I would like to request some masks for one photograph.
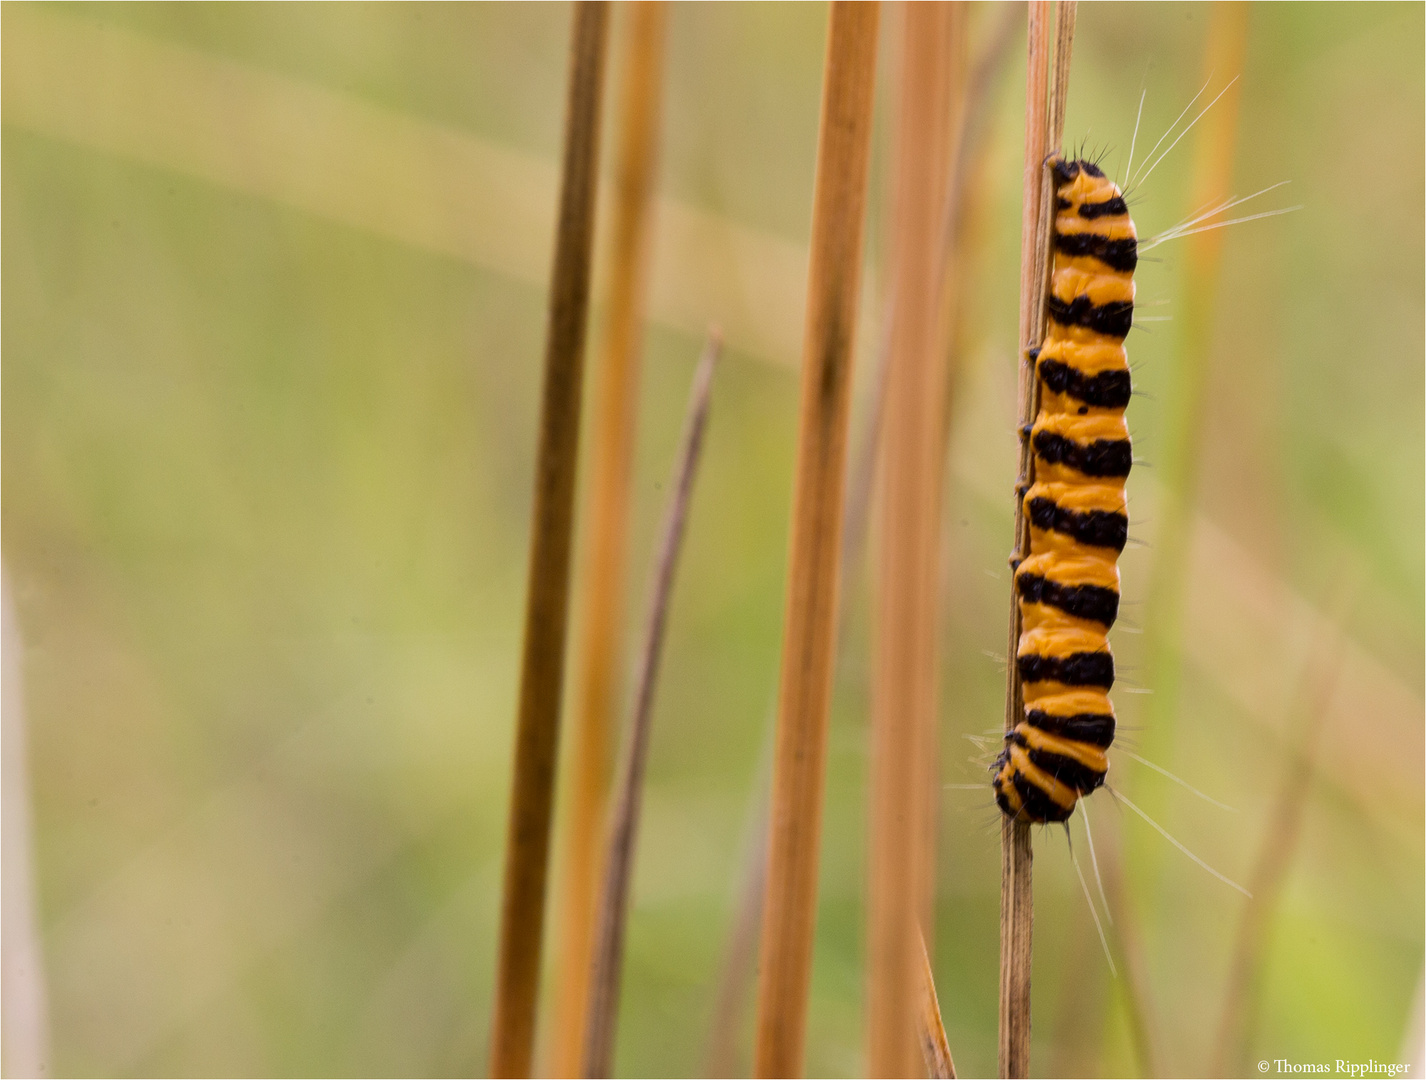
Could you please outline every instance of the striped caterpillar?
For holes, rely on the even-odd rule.
[[[1132,323],[1137,237],[1120,189],[1092,162],[1051,160],[1057,199],[1053,233],[1054,256],[1045,341],[1030,354],[1039,383],[1039,412],[1023,432],[1033,448],[1032,486],[1022,492],[1024,514],[1029,523],[1030,550],[1014,571],[1022,627],[1015,658],[1023,687],[1024,717],[1005,737],[1006,745],[993,767],[996,802],[1006,816],[1040,823],[1067,821],[1079,799],[1102,785],[1108,769],[1107,750],[1115,735],[1115,715],[1107,693],[1114,680],[1114,664],[1106,636],[1117,615],[1120,594],[1117,559],[1126,542],[1128,522],[1124,485],[1131,466],[1131,446],[1124,417],[1132,386],[1123,341]]]

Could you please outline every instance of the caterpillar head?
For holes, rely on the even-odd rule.
[[[1104,179],[1104,174],[1100,168],[1092,162],[1087,160],[1067,160],[1057,155],[1051,159],[1050,164],[1057,186],[1064,186],[1071,183],[1082,173],[1087,176],[1098,179]]]

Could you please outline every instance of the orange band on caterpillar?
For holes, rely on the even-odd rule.
[[[1117,558],[1127,539],[1128,514],[1123,487],[1133,459],[1124,414],[1132,388],[1123,341],[1132,323],[1137,237],[1119,188],[1089,161],[1052,161],[1056,192],[1048,330],[1041,347],[1032,354],[1039,383],[1039,413],[1024,434],[1032,443],[1032,483],[1022,496],[1031,549],[1014,571],[1022,626],[1016,660],[1023,689],[1024,713],[992,769],[997,804],[1007,816],[1035,822],[1066,821],[1080,798],[1102,785],[1109,766],[1105,752],[1114,740],[1115,716],[1108,696],[1115,670],[1106,635],[1117,615],[1120,591]]]

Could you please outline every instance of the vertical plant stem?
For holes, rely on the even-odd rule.
[[[929,953],[923,935],[918,935],[917,990],[918,1033],[925,1069],[930,1080],[955,1080],[956,1074],[954,1063],[946,1036],[934,980]]]
[[[625,46],[618,99],[619,133],[608,256],[609,306],[595,371],[587,518],[581,541],[581,606],[568,797],[562,833],[559,947],[555,965],[555,994],[549,1069],[554,1076],[577,1076],[583,1048],[595,908],[622,661],[626,548],[631,463],[636,433],[640,359],[648,279],[656,173],[666,9],[662,3],[640,0],[624,6]]]
[[[562,684],[583,359],[598,166],[600,106],[608,8],[604,0],[583,0],[575,8],[566,117],[563,169],[547,332],[544,381],[531,538],[527,604],[494,1008],[491,1031],[491,1073],[497,1077],[528,1076],[532,1059]]]
[[[815,184],[799,438],[794,491],[778,725],[775,741],[767,890],[762,935],[755,1070],[759,1076],[792,1077],[802,1073],[813,936],[833,650],[851,374],[867,184],[879,8],[876,4],[837,0],[831,6]]]
[[[1052,216],[1046,156],[1059,143],[1062,130],[1076,6],[1063,0],[1056,4],[1057,35],[1052,77],[1050,58],[1050,5],[1042,0],[1031,0],[1029,7],[1025,153],[1023,178],[1021,290],[1019,319],[1021,351],[1017,382],[1018,422],[1022,426],[1034,419],[1038,385],[1029,353],[1042,338],[1049,267],[1049,235]],[[1001,959],[999,1013],[999,1068],[1001,1077],[1025,1077],[1029,1071],[1031,950],[1033,921],[1032,868],[1033,851],[1029,823],[1002,817]],[[1012,589],[1009,625],[1005,730],[1012,730],[1024,709],[1016,657],[1020,632],[1020,608]],[[1014,560],[1028,553],[1029,535],[1018,490],[1014,514]],[[1021,441],[1017,489],[1033,483],[1033,459],[1028,440]]]
[[[952,137],[952,62],[961,13],[953,5],[913,4],[903,8],[900,82],[893,198],[892,273],[894,288],[879,489],[871,755],[871,818],[868,889],[868,1068],[871,1076],[910,1076],[920,1065],[915,1006],[919,973],[918,927],[929,923],[934,860],[936,692],[936,616],[941,464],[940,448],[947,356],[941,341],[939,259]]]
[[[1006,4],[990,30],[969,76],[961,119],[956,126],[955,173],[948,178],[945,220],[938,264],[945,289],[945,318],[950,326],[941,341],[963,336],[965,323],[961,315],[968,222],[975,216],[969,208],[975,189],[970,179],[984,155],[986,120],[996,75],[1006,59],[1019,15],[1013,4]],[[710,1077],[734,1075],[738,1025],[747,988],[754,974],[765,883],[770,776],[760,774],[755,786],[744,869],[740,876],[737,907],[720,974],[704,1071]],[[879,335],[866,418],[850,470],[844,519],[840,577],[843,588],[860,565],[868,531],[869,511],[881,437],[891,346],[892,308],[895,302],[894,284],[888,291],[882,331]],[[942,412],[941,455],[949,435],[950,401],[963,347],[947,343],[950,360]],[[838,618],[845,621],[845,607]]]
[[[1185,573],[1198,468],[1199,447],[1205,414],[1204,397],[1209,370],[1213,314],[1226,229],[1214,229],[1185,237],[1182,301],[1174,323],[1179,333],[1164,418],[1163,449],[1154,469],[1162,482],[1155,555],[1148,590],[1145,646],[1148,684],[1154,691],[1143,753],[1150,756],[1170,740],[1177,712],[1181,678],[1180,649]],[[1195,139],[1191,206],[1198,207],[1227,198],[1232,191],[1242,80],[1233,83],[1198,124]],[[1203,65],[1205,78],[1230,80],[1241,73],[1246,52],[1249,12],[1247,3],[1223,0],[1212,5]]]
[[[744,859],[733,926],[723,956],[703,1073],[709,1077],[726,1077],[734,1074],[738,1024],[747,990],[754,972],[766,881],[772,745],[776,719],[775,701],[767,723],[767,734],[760,767],[753,788],[753,804],[743,845]],[[865,421],[849,471],[843,521],[838,588],[846,588],[849,577],[861,563],[868,532],[868,519],[881,434],[889,354],[890,305],[888,301],[876,352]],[[848,608],[838,606],[838,644]]]
[[[672,590],[708,415],[712,377],[721,346],[721,335],[715,331],[706,345],[695,376],[672,494],[665,519],[647,618],[644,649],[640,659],[633,718],[623,756],[615,812],[610,824],[603,883],[599,899],[582,1068],[585,1077],[608,1077],[611,1072],[630,883],[652,719],[652,709]]]
[[[1003,1078],[1028,1076],[1030,1024],[1030,977],[1032,920],[1033,916],[1031,882],[1032,864],[1032,845],[1028,826],[1021,822],[1011,822],[1007,819],[1002,825],[1001,952],[999,1075]]]
[[[929,699],[918,726],[915,759],[920,763],[918,781],[918,851],[915,894],[921,947],[929,962],[935,945],[937,866],[941,793],[939,696],[942,578],[942,498],[945,476],[945,437],[950,429],[946,417],[958,356],[951,352],[952,330],[946,278],[951,269],[959,270],[946,246],[947,235],[943,228],[954,152],[964,120],[969,6],[946,4],[947,72],[946,153],[939,177],[941,189],[933,193],[934,216],[927,229],[936,235],[930,258],[932,288],[925,313],[931,330],[927,415],[931,426],[922,432],[923,475],[926,508],[921,518],[926,596],[922,599],[923,669],[919,681]]]
[[[1046,155],[1048,111],[1048,69],[1050,54],[1050,5],[1048,0],[1029,0],[1027,24],[1027,67],[1024,163],[1022,185],[1021,285],[1019,315],[1020,359],[1017,378],[1018,423],[1027,423],[1033,414],[1034,370],[1027,353],[1035,344],[1042,279],[1037,273],[1042,164]],[[1001,817],[1002,882],[1001,890],[998,1070],[1002,1078],[1027,1076],[1029,1064],[1031,949],[1033,910],[1031,883],[1033,853],[1028,823]],[[1020,632],[1020,607],[1012,589],[1009,623],[1005,731],[1013,728],[1022,709],[1018,672],[1015,660]],[[1014,516],[1014,552],[1021,553],[1025,529],[1021,501],[1017,492]],[[1022,440],[1018,473],[1022,485],[1029,481],[1030,451]]]

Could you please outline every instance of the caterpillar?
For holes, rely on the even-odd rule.
[[[1138,241],[1121,191],[1093,162],[1055,157],[1050,160],[1056,195],[1047,333],[1040,347],[1029,354],[1038,381],[1039,407],[1036,417],[1020,434],[1032,444],[1032,485],[1019,491],[1030,534],[1029,555],[1012,563],[1021,620],[1016,662],[1023,688],[1024,712],[992,768],[996,802],[1005,816],[1039,823],[1068,821],[1079,799],[1103,785],[1109,764],[1105,753],[1114,740],[1116,720],[1108,694],[1114,680],[1114,663],[1106,636],[1117,615],[1120,593],[1117,560],[1127,540],[1128,517],[1124,486],[1133,460],[1124,414],[1132,388],[1123,341],[1132,323]]]

